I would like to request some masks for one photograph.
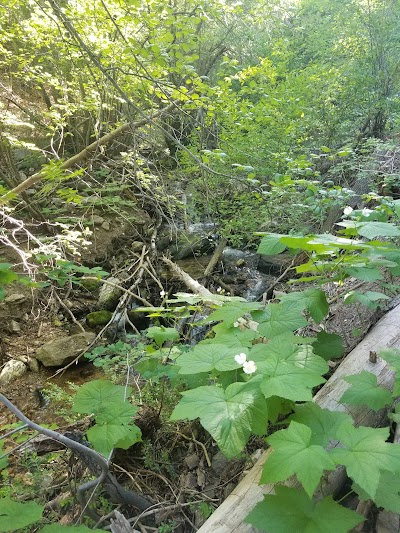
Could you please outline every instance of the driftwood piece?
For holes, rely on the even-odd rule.
[[[115,519],[111,519],[111,523],[110,527],[111,533],[132,533],[138,530],[133,530],[130,525],[128,521],[121,513],[116,510],[115,512],[114,510]]]
[[[223,238],[219,241],[219,242],[204,272],[204,276],[206,277],[210,275],[213,271],[219,260],[227,244],[227,239]]]
[[[400,307],[399,305],[384,316],[370,331],[366,336],[349,354],[341,364],[333,375],[315,396],[314,400],[320,407],[338,411],[345,411],[351,414],[356,425],[376,427],[382,424],[386,417],[386,413],[383,409],[377,413],[364,406],[344,406],[338,402],[345,391],[350,385],[342,379],[350,375],[359,373],[364,370],[376,374],[379,385],[388,388],[393,386],[393,373],[386,362],[378,357],[375,363],[370,361],[370,352],[377,352],[385,348],[400,348]],[[267,450],[236,488],[198,531],[198,533],[256,533],[258,530],[242,522],[258,502],[262,500],[264,494],[273,492],[274,488],[272,484],[259,486],[259,481],[264,464],[271,452]],[[323,495],[335,493],[345,478],[344,468],[339,468],[327,476],[323,484],[322,491]]]
[[[184,271],[175,263],[171,260],[165,256],[163,256],[162,259],[169,267],[173,273],[179,277],[191,291],[207,299],[213,298],[213,294],[207,289],[197,281],[195,280]]]

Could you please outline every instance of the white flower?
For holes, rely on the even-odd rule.
[[[239,322],[236,321],[236,323],[235,321],[233,325],[234,327],[235,328],[239,327]]]
[[[353,208],[349,206],[348,206],[344,208],[344,211],[343,211],[345,215],[349,215],[353,212]]]
[[[365,208],[362,211],[362,216],[366,217],[370,217],[369,216],[372,212],[372,210]]]
[[[243,371],[247,374],[251,374],[255,372],[257,367],[256,366],[254,361],[250,360],[251,361],[245,361],[243,364]]]
[[[165,291],[163,290],[161,290],[160,293],[159,293],[162,298],[166,295]]]
[[[218,287],[216,290],[217,293],[220,293],[222,289],[221,287]]]
[[[245,353],[241,353],[239,354],[234,356],[235,361],[240,365],[244,365],[246,362],[247,357]]]

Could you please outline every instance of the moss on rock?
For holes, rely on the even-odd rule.
[[[94,328],[97,326],[103,326],[107,324],[110,320],[112,316],[112,312],[111,312],[107,310],[99,310],[101,311],[97,311],[89,313],[86,317],[86,322],[88,326]]]

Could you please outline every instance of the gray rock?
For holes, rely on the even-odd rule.
[[[122,292],[119,288],[112,285],[107,284],[103,284],[100,289],[99,293],[99,297],[97,305],[98,309],[114,310],[118,302]],[[110,277],[106,279],[108,282],[113,284],[120,285],[121,281],[117,278],[113,277]]]
[[[17,304],[22,303],[26,300],[26,296],[24,294],[20,293],[13,293],[9,295],[4,299],[5,304],[6,303],[10,303]]]
[[[94,333],[87,332],[69,336],[61,337],[46,343],[36,351],[36,357],[45,367],[54,366],[61,366],[68,363],[75,358],[82,352],[84,352],[89,344],[94,340],[96,336]]]
[[[0,384],[3,385],[7,384],[12,381],[23,375],[27,371],[27,367],[22,361],[14,360],[9,360],[4,366],[0,374]]]
[[[105,221],[106,220],[102,217],[98,215],[93,215],[90,221],[90,223],[96,226],[101,226]]]
[[[39,371],[39,363],[37,359],[33,357],[28,357],[27,363],[31,372],[38,373]]]
[[[198,455],[196,454],[191,454],[184,458],[184,463],[190,471],[191,470],[195,469],[199,464],[200,462],[200,459]]]
[[[216,474],[221,475],[228,466],[230,462],[230,460],[225,457],[222,452],[218,451],[214,456],[212,459],[212,468]]]
[[[101,225],[102,229],[103,229],[107,231],[111,230],[110,229],[110,222],[106,220],[107,221],[104,221]]]
[[[16,321],[11,319],[9,328],[11,333],[18,334],[22,331],[21,330],[20,324]]]

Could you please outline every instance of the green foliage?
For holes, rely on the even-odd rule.
[[[282,486],[276,486],[276,495],[265,495],[263,501],[257,504],[253,511],[246,517],[246,522],[259,529],[266,532],[283,533],[290,531],[298,531],[302,533],[346,533],[365,519],[351,510],[343,508],[330,497],[326,497],[322,501],[315,503],[310,499],[304,491]]]
[[[155,340],[156,344],[160,347],[167,341],[175,341],[179,339],[179,335],[178,331],[174,328],[167,328],[163,326],[158,327],[155,326],[148,328],[146,335],[149,338]]]
[[[344,346],[343,339],[341,336],[334,333],[328,333],[322,330],[318,332],[316,341],[313,344],[313,349],[314,353],[327,360],[339,358],[343,356],[344,350]]]
[[[393,471],[398,472],[399,469],[400,447],[394,444],[386,442],[389,434],[388,428],[376,428],[360,427],[356,428],[349,423],[345,423],[338,428],[337,435],[338,440],[342,443],[343,448],[335,448],[330,452],[332,457],[336,463],[346,466],[348,475],[373,499],[377,490],[381,471]]]
[[[321,476],[325,470],[331,470],[335,469],[335,464],[325,449],[320,445],[313,444],[312,429],[302,424],[292,421],[287,429],[276,432],[266,440],[274,450],[266,463],[260,479],[261,483],[273,483],[286,480],[292,475],[296,474],[297,478],[302,484],[308,496],[311,498],[320,481]]]
[[[128,344],[118,340],[116,343],[108,344],[104,346],[101,345],[96,347],[90,352],[85,353],[84,356],[93,363],[94,366],[101,368],[106,372],[109,370],[115,373],[119,370],[124,369],[131,363],[135,356],[141,353],[141,348],[144,348],[143,345],[136,346],[135,350]]]
[[[44,507],[34,502],[27,502],[23,503],[14,501],[9,498],[0,498],[0,532],[11,532],[29,525],[36,522],[42,518]]]
[[[171,421],[185,418],[192,420],[200,418],[202,424],[218,443],[220,448],[229,459],[242,451],[251,433],[265,434],[268,414],[265,400],[260,393],[257,381],[253,380],[247,383],[234,383],[228,386],[225,391],[221,388],[215,386],[201,387],[182,393],[183,397],[171,415]]]
[[[4,287],[13,283],[13,282],[17,282],[22,283],[26,285],[35,286],[29,279],[16,273],[12,270],[13,266],[9,263],[0,263],[0,301],[3,300],[6,294]]]
[[[86,414],[93,414],[95,418],[96,424],[89,429],[87,433],[89,439],[95,449],[107,457],[114,447],[125,449],[128,448],[141,440],[141,430],[131,421],[138,410],[125,399],[131,393],[131,389],[120,386],[104,380],[96,380],[81,386],[74,399],[73,410],[74,412]]]
[[[377,379],[376,375],[366,371],[362,371],[360,374],[346,377],[345,381],[353,385],[345,391],[340,400],[343,403],[351,405],[366,405],[375,411],[377,411],[392,403],[392,395],[390,391],[377,385]]]

